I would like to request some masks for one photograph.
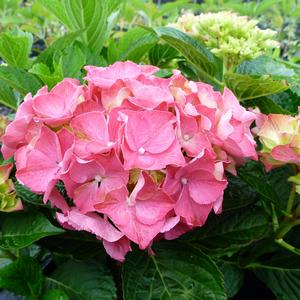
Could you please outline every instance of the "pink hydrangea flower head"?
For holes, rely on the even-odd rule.
[[[35,96],[28,94],[16,113],[16,118],[7,128],[3,139],[2,152],[5,158],[14,157],[16,168],[16,179],[34,192],[44,195],[44,202],[50,201],[51,206],[57,210],[57,220],[65,229],[86,231],[101,239],[108,254],[115,259],[123,261],[127,252],[131,250],[130,243],[134,242],[142,249],[148,248],[150,254],[153,242],[162,239],[174,239],[197,226],[203,226],[210,212],[220,213],[222,209],[222,196],[227,184],[224,168],[235,175],[235,168],[247,158],[256,159],[255,142],[249,128],[256,117],[257,124],[256,131],[265,148],[261,156],[271,164],[297,161],[300,142],[298,131],[298,118],[286,119],[285,126],[277,125],[276,134],[268,124],[268,117],[250,112],[243,108],[233,94],[226,87],[223,93],[217,92],[208,84],[190,81],[175,69],[171,78],[160,78],[154,75],[158,67],[137,64],[128,61],[115,63],[107,67],[86,66],[86,82],[82,84],[74,79],[66,78],[49,92],[47,86],[40,89]],[[10,166],[2,170],[3,179],[7,177]],[[61,190],[62,185],[66,193]]]

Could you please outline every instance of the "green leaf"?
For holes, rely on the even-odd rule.
[[[149,58],[151,64],[159,67],[162,68],[166,67],[174,58],[178,57],[178,51],[172,47],[166,44],[158,44],[153,47],[150,50],[148,54]]]
[[[170,69],[161,69],[159,70],[153,74],[157,77],[164,78],[168,78],[172,76],[173,74],[172,70]]]
[[[24,95],[30,92],[34,94],[42,85],[40,81],[36,76],[25,71],[14,67],[8,66],[0,66],[0,80],[2,80],[5,82],[14,89]]]
[[[64,8],[63,1],[59,0],[38,0],[41,4],[57,17],[62,23],[66,25],[66,27],[71,28],[71,25],[65,10]]]
[[[0,80],[0,103],[15,110],[17,109],[17,100],[11,88],[2,80]]]
[[[237,68],[236,72],[240,74],[257,75],[257,76],[264,75],[268,75],[272,76],[273,79],[286,79],[287,77],[291,77],[295,75],[295,73],[293,69],[286,67],[286,65],[278,61],[273,60],[271,57],[267,56],[261,56],[253,60],[245,61],[238,65]]]
[[[36,75],[42,80],[44,84],[48,86],[49,90],[50,89],[60,81],[63,79],[61,72],[56,70],[56,72],[52,73],[51,74],[50,70],[47,65],[46,65],[42,63],[35,63],[29,71],[31,73]]]
[[[156,300],[165,299],[163,300],[184,299],[217,299],[219,300],[226,299],[223,277],[214,262],[206,255],[202,253],[199,249],[187,244],[173,241],[174,242],[160,242],[153,248],[155,255],[151,256],[145,251],[136,251],[127,255],[122,271],[123,287],[123,294],[124,300],[142,300],[147,299]]]
[[[242,286],[244,282],[244,274],[242,270],[235,265],[234,264],[223,261],[222,261],[218,263],[218,266],[222,272],[224,276],[225,284],[225,289],[228,297],[231,298],[235,296],[238,292]]]
[[[21,29],[13,32],[7,32],[0,34],[0,55],[3,60],[8,64],[15,67],[24,68],[28,65],[28,60],[32,45],[33,41],[33,36],[29,33],[22,32]]]
[[[55,53],[55,52],[64,50],[66,48],[72,45],[76,40],[84,31],[85,30],[80,30],[73,32],[65,35],[59,38],[55,41],[49,46],[37,57],[36,62],[37,63],[42,63],[46,64],[51,70],[53,67],[53,57]]]
[[[243,104],[247,107],[258,107],[262,113],[267,114],[272,114],[270,113],[277,114],[291,114],[291,112],[287,110],[286,110],[281,106],[274,102],[274,101],[267,97],[263,97],[259,98],[252,99],[248,100],[245,100]]]
[[[97,259],[98,262],[105,262],[107,259],[107,254],[103,246],[102,242],[96,239],[89,234],[85,232],[71,231],[67,231],[66,233],[59,235],[47,237],[39,241],[40,245],[46,248],[50,251],[57,254],[62,258],[68,257],[72,256],[72,258],[80,260],[89,259]]]
[[[255,191],[248,185],[238,177],[227,174],[227,178],[229,183],[224,193],[223,202],[223,212],[243,207],[250,205],[257,201],[257,195]]]
[[[6,266],[12,263],[14,258],[14,256],[8,251],[1,249],[0,250],[0,269],[1,269]]]
[[[0,287],[11,291],[17,294],[27,296],[31,296],[36,299],[41,293],[43,285],[44,279],[40,265],[33,259],[29,257],[20,257],[10,264],[0,270]]]
[[[300,263],[299,258],[295,255],[290,255],[286,254],[278,256],[266,263],[260,264],[254,264],[250,267],[255,273],[258,278],[265,283],[276,296],[278,300],[299,300],[300,290],[299,282],[300,280]]]
[[[140,27],[136,27],[131,29],[123,35],[119,41],[112,40],[108,49],[108,54],[109,62],[112,63],[119,60],[123,61],[130,60],[138,63],[142,58],[148,51],[158,40],[157,36],[153,33],[146,30]]]
[[[42,196],[40,195],[38,195],[32,192],[25,186],[21,184],[17,181],[14,182],[15,189],[19,198],[21,198],[23,204],[25,204],[27,203],[31,205],[38,206],[43,206],[44,208],[45,204],[43,202]]]
[[[242,208],[227,212],[222,213],[221,216],[211,215],[204,226],[201,228],[191,232],[182,237],[183,240],[187,240],[191,242],[196,243],[203,249],[210,253],[223,256],[224,255],[233,253],[240,248],[249,245],[254,241],[263,238],[267,233],[269,229],[269,222],[264,212],[261,208],[251,207],[247,207],[247,209]]]
[[[281,93],[273,95],[268,96],[273,102],[280,106],[286,111],[288,111],[293,114],[297,114],[298,112],[298,106],[300,106],[300,93],[299,95],[293,91],[293,87],[291,87],[291,88]]]
[[[294,173],[293,168],[289,165],[285,165],[285,166],[277,168],[276,168],[272,170],[266,174],[266,178],[275,191],[278,196],[277,200],[278,200],[275,204],[278,208],[283,210],[287,208],[286,207],[291,189],[292,187],[292,183],[288,181],[289,177],[294,175]]]
[[[62,290],[73,300],[109,300],[116,299],[116,288],[109,270],[97,261],[80,261],[70,260],[59,266],[50,277],[46,279],[47,281],[48,288],[58,288]]]
[[[70,299],[66,293],[61,290],[57,289],[53,289],[48,291],[43,295],[42,300],[68,300]]]
[[[238,174],[240,178],[250,186],[260,195],[271,202],[279,200],[279,197],[275,191],[273,187],[267,179],[266,177],[266,173],[262,164],[252,161],[242,166],[238,169]]]
[[[44,237],[63,233],[65,231],[63,229],[53,226],[46,217],[42,214],[38,212],[19,212],[9,214],[4,221],[2,228],[2,233],[0,241],[0,247],[5,249],[12,248],[23,248]]]
[[[266,173],[264,168],[262,164],[257,162],[251,161],[244,165],[238,169],[238,175],[261,196],[261,199],[267,202],[275,204],[278,208],[284,209],[286,206],[288,196],[290,191],[291,185],[287,180],[287,178],[293,175],[292,169],[288,166],[283,167],[274,169],[270,172]]]
[[[9,0],[11,1],[4,0],[0,0],[0,8],[1,10],[10,9],[17,10],[19,6],[22,2],[22,0]]]
[[[260,268],[256,269],[255,273],[272,291],[276,296],[278,300],[298,300],[300,293],[299,283],[300,279],[300,269],[295,270],[291,269],[269,268]]]
[[[165,27],[155,28],[157,29],[148,28],[148,30],[156,33],[160,39],[164,41],[172,47],[178,50],[193,66],[197,71],[200,78],[207,81],[212,81],[216,83],[216,78],[220,78],[222,73],[222,65],[219,59],[215,56],[200,42],[194,39],[188,35],[176,29],[172,28]]]
[[[62,72],[64,77],[68,77],[79,78],[81,73],[81,68],[85,65],[86,61],[86,58],[84,54],[78,46],[74,45],[65,49],[60,59],[61,69],[62,67]]]
[[[119,1],[113,0],[108,1],[88,0],[90,1],[82,0],[63,0],[62,2],[64,7],[63,9],[68,18],[68,22],[67,24],[72,31],[76,31],[81,29],[85,29],[83,36],[83,42],[91,48],[95,53],[100,54],[102,48],[104,43],[110,32],[112,26],[113,25],[109,23],[114,23],[115,19],[114,9],[117,9]]]
[[[225,78],[226,86],[233,91],[237,98],[241,101],[257,98],[265,96],[282,92],[288,89],[288,85],[283,81],[274,81],[271,77],[267,76],[256,77],[249,75],[226,73]]]

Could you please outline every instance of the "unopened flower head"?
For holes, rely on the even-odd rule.
[[[248,18],[229,11],[223,11],[216,13],[207,13],[196,16],[190,13],[183,14],[175,24],[170,24],[169,26],[174,27],[187,33],[202,41],[215,55],[224,59],[229,66],[235,65],[246,59],[253,59],[264,53],[268,50],[279,46],[278,42],[273,39],[276,34],[275,31],[268,29],[263,30],[258,27],[256,20],[249,20]]]

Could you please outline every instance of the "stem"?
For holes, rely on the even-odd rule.
[[[296,221],[286,220],[282,222],[282,223],[278,229],[276,234],[276,238],[274,239],[278,240],[281,239],[296,225],[295,222]]]
[[[297,255],[300,255],[300,249],[297,248],[284,241],[283,239],[276,239],[275,242],[282,247]]]
[[[296,208],[295,211],[294,215],[296,216],[294,217],[299,217],[300,215],[300,203],[299,203]]]
[[[287,205],[286,212],[289,214],[291,214],[294,203],[296,191],[296,184],[294,183],[293,182],[292,187],[289,197]]]
[[[18,249],[16,249],[16,254],[15,255],[17,258],[20,257],[20,250]]]
[[[289,220],[291,219],[287,219],[283,221],[280,226],[277,230],[275,237],[276,240],[280,240],[281,239],[295,226],[300,225],[300,219],[295,219]]]
[[[271,202],[272,214],[272,218],[273,230],[276,231],[278,230],[279,226],[278,218],[276,213],[274,204],[272,203]]]

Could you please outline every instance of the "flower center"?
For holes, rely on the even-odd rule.
[[[187,178],[183,177],[181,179],[181,183],[184,185],[186,185],[188,182]]]
[[[138,153],[142,155],[144,154],[146,150],[142,147],[141,147],[138,149]]]
[[[98,182],[98,183],[102,181],[102,177],[100,175],[96,175],[95,177],[95,181]]]
[[[191,135],[187,134],[184,134],[183,137],[184,140],[187,141],[191,139]]]
[[[130,197],[129,198],[128,196],[126,201],[129,207],[131,207],[135,205],[135,200]]]

